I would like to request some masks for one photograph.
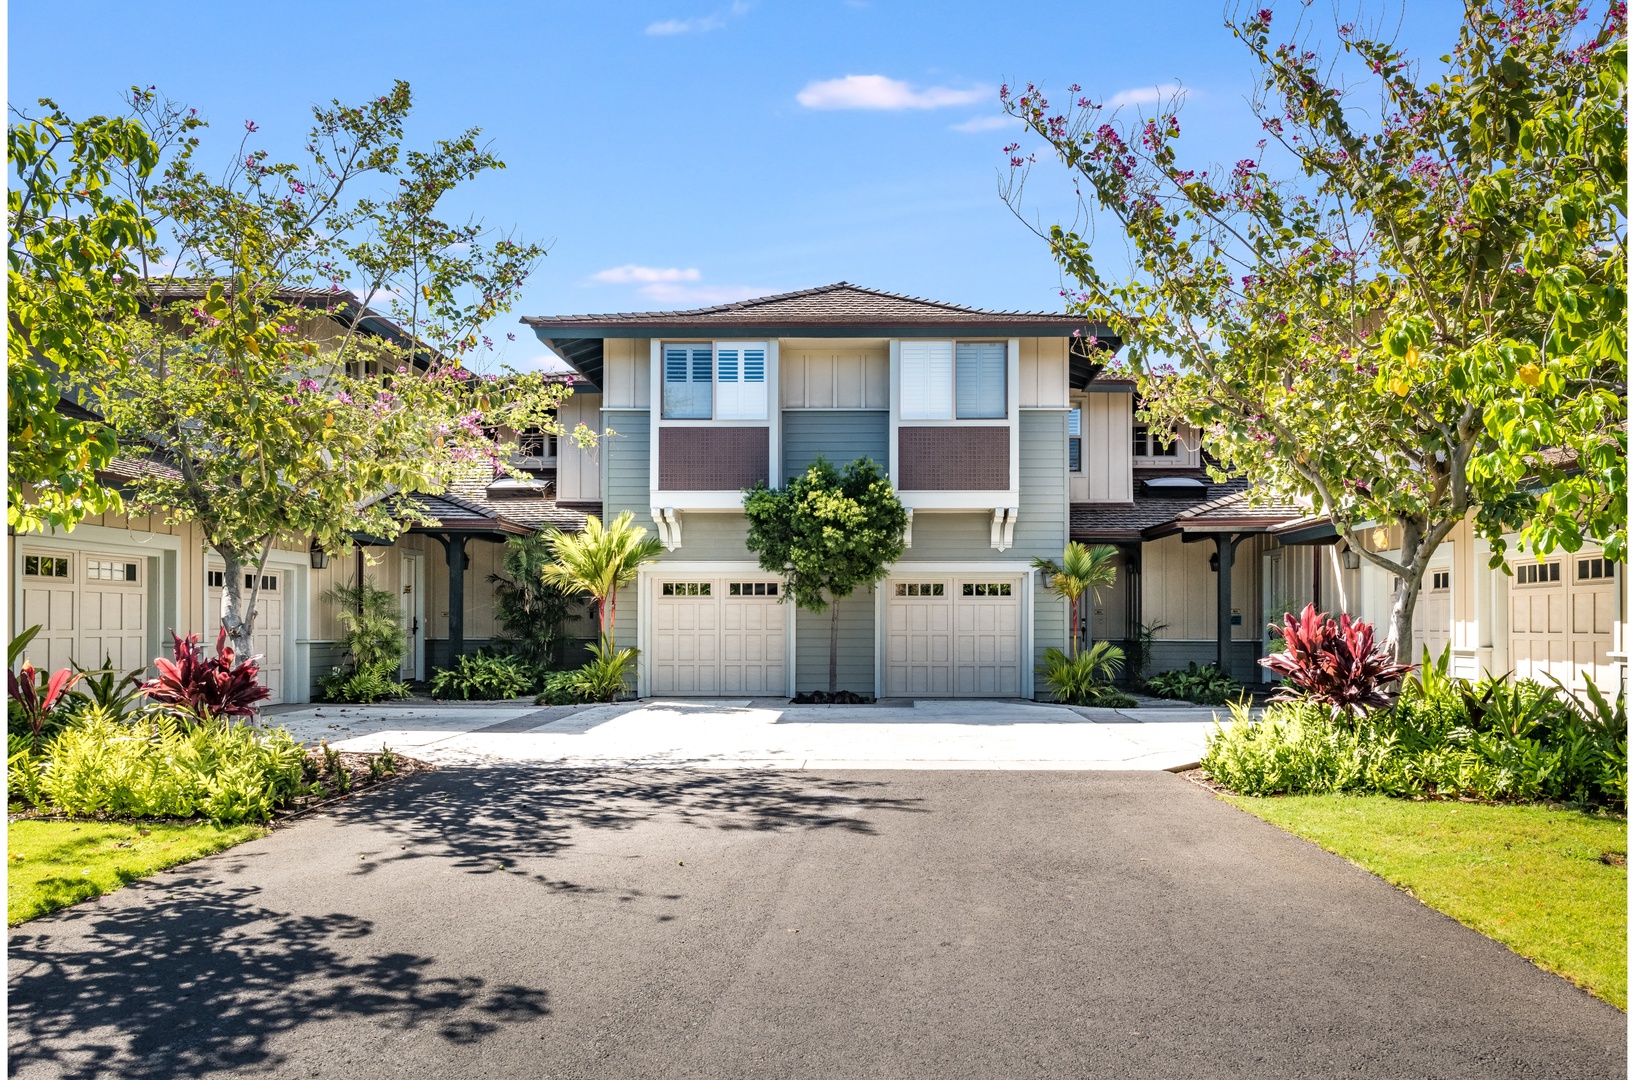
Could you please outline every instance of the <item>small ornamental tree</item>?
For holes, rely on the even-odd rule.
[[[813,612],[830,611],[828,690],[831,695],[838,691],[839,602],[860,587],[872,586],[903,553],[907,514],[884,472],[870,459],[853,459],[842,472],[821,458],[782,489],[772,489],[762,484],[745,492],[744,504],[748,525],[747,548],[758,555],[761,569],[785,577],[783,599]]]
[[[87,515],[120,508],[118,493],[97,478],[113,457],[116,439],[102,425],[58,409],[62,375],[100,375],[119,360],[121,319],[136,310],[134,253],[153,236],[153,225],[129,196],[112,185],[117,176],[150,177],[162,151],[141,122],[129,117],[73,120],[48,98],[40,100],[41,116],[15,110],[8,134],[8,157],[15,179],[8,189],[8,525],[19,532],[72,527]]]
[[[1146,116],[1118,117],[1072,86],[1069,106],[1053,106],[1035,86],[1000,96],[1071,172],[1090,222],[1106,224],[1128,248],[1129,264],[1110,276],[1082,220],[1041,233],[1074,288],[1071,307],[1126,341],[1150,423],[1200,428],[1223,473],[1246,475],[1264,496],[1308,499],[1362,558],[1396,579],[1388,641],[1400,662],[1410,661],[1413,613],[1429,559],[1459,522],[1471,519],[1500,567],[1511,532],[1539,553],[1598,541],[1612,560],[1626,557],[1627,170],[1626,8],[1620,1],[1581,9],[1575,0],[1470,0],[1455,46],[1427,73],[1389,42],[1348,23],[1325,40],[1300,14],[1274,38],[1272,10],[1245,8],[1226,21],[1257,69],[1256,112],[1267,135],[1229,169],[1190,168],[1180,158],[1181,119],[1172,102]],[[1013,143],[1008,197],[1016,207],[1032,159]],[[1395,527],[1395,551],[1364,539],[1378,524]]]
[[[509,469],[494,439],[501,428],[562,433],[554,410],[571,392],[571,381],[540,373],[475,376],[466,364],[492,346],[481,328],[508,308],[542,247],[489,236],[479,223],[449,224],[438,208],[456,187],[504,165],[478,143],[475,129],[422,150],[404,148],[403,129],[411,104],[408,85],[400,84],[364,106],[317,107],[301,163],[276,163],[250,144],[258,127],[249,121],[226,174],[196,165],[201,121],[147,91],[132,91],[131,113],[163,150],[159,169],[128,169],[118,183],[154,230],[132,248],[138,309],[119,323],[120,362],[104,370],[64,373],[81,398],[103,416],[125,452],[149,459],[128,486],[126,510],[194,523],[225,566],[220,621],[238,655],[250,654],[261,568],[279,538],[342,553],[359,533],[392,539],[422,517],[403,493],[442,491],[462,469]],[[582,426],[573,435],[583,446],[595,438]]]

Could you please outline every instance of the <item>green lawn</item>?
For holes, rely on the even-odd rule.
[[[1313,795],[1254,798],[1227,797],[1236,806],[1309,840],[1400,887],[1418,899],[1627,1011],[1627,820],[1535,806],[1418,802],[1382,796]]]
[[[267,829],[256,824],[222,828],[209,823],[104,823],[85,821],[16,820],[8,823],[8,925],[14,925],[77,902],[121,888],[128,883],[167,868],[266,834]]]

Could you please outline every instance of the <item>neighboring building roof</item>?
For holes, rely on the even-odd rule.
[[[485,466],[471,471],[452,482],[445,497],[452,497],[471,507],[527,527],[530,531],[552,528],[575,532],[584,530],[586,512],[600,514],[600,504],[575,503],[569,506],[548,498],[529,497],[491,498],[487,488],[502,477]]]
[[[1207,483],[1194,494],[1181,493],[1163,496],[1139,494],[1129,503],[1074,503],[1071,507],[1070,533],[1073,540],[1084,542],[1135,542],[1154,539],[1174,533],[1268,531],[1281,524],[1307,516],[1311,510],[1291,503],[1253,504],[1246,480],[1235,479],[1222,483]]]
[[[413,503],[420,512],[435,519],[436,525],[417,524],[410,527],[409,532],[426,533],[446,532],[515,535],[527,535],[535,530],[457,496],[449,494],[434,495],[423,493],[412,493],[398,498]]]
[[[632,337],[737,335],[814,337],[899,336],[905,331],[921,334],[1001,334],[1034,337],[1075,337],[1086,345],[1075,352],[1072,375],[1076,387],[1087,385],[1100,368],[1089,356],[1089,339],[1095,338],[1097,351],[1115,352],[1123,344],[1107,327],[1090,324],[1080,316],[1057,312],[991,311],[866,288],[843,281],[813,288],[694,309],[528,317],[522,319],[548,347],[597,386],[601,386],[602,339]]]

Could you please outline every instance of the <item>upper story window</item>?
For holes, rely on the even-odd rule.
[[[1166,433],[1160,432],[1149,432],[1148,425],[1138,424],[1133,427],[1133,455],[1139,457],[1173,457],[1178,455],[1178,441]]]
[[[906,420],[973,419],[1004,419],[1007,415],[1007,345],[999,342],[902,341],[899,347],[900,417]]]
[[[1078,473],[1083,471],[1082,441],[1082,408],[1073,408],[1068,411],[1068,465],[1070,472]]]
[[[668,419],[763,420],[768,416],[768,350],[765,342],[718,342],[711,344],[669,344],[664,346],[662,356],[662,417]]]
[[[543,458],[554,458],[557,453],[557,436],[540,431],[526,431],[518,434],[517,454],[522,457]]]

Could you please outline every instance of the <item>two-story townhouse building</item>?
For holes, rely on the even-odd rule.
[[[827,682],[828,619],[779,602],[780,581],[762,572],[747,546],[742,489],[763,481],[777,487],[821,456],[839,466],[864,456],[884,466],[910,515],[905,554],[878,588],[841,601],[841,685],[881,696],[1033,696],[1035,663],[1045,648],[1066,645],[1065,607],[1047,593],[1030,560],[1059,557],[1070,533],[1070,424],[1074,395],[1093,392],[1102,350],[1117,347],[1110,334],[1062,313],[991,312],[839,284],[696,310],[525,318],[539,338],[587,380],[574,401],[615,433],[599,447],[600,500],[608,517],[629,509],[660,536],[666,552],[620,600],[619,643],[640,647],[640,694],[784,695]]]

